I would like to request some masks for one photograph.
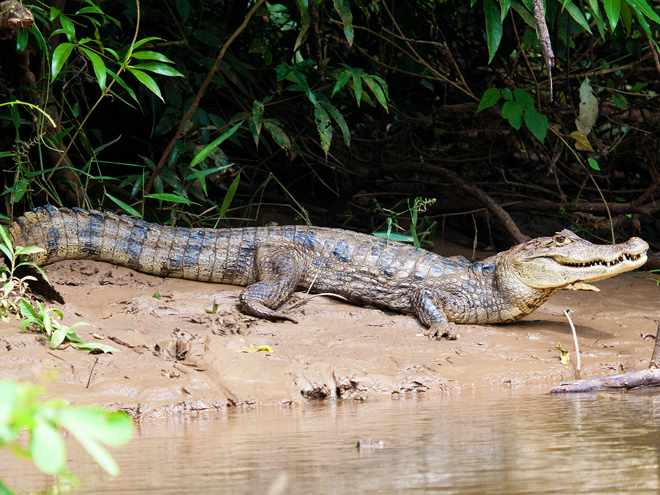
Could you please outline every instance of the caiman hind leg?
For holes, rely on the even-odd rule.
[[[413,292],[410,298],[411,304],[415,313],[423,324],[428,327],[423,333],[432,339],[441,340],[443,337],[449,340],[457,340],[459,336],[454,322],[450,322],[443,308],[438,303],[445,304],[444,299],[450,300],[451,296],[447,294],[424,289],[420,289]]]
[[[275,311],[281,304],[285,302],[296,289],[301,278],[302,270],[293,253],[286,248],[266,246],[258,246],[255,252],[255,267],[257,282],[249,286],[242,291],[239,297],[242,309],[245,313],[258,317],[269,319],[285,319],[297,323],[296,319],[283,313]]]

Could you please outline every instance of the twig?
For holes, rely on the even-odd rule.
[[[555,59],[545,18],[545,14],[542,0],[533,0],[534,19],[536,23],[538,36],[544,61],[548,72],[548,76],[550,95],[550,102],[553,98],[552,68],[555,66]]]
[[[93,366],[90,372],[87,384],[85,388],[88,389],[91,382],[92,377],[95,367],[98,362],[98,357],[97,357]]]
[[[564,310],[564,314],[568,320],[569,323],[572,330],[573,337],[576,355],[576,371],[577,379],[581,378],[580,377],[581,365],[580,354],[577,336],[575,327],[572,321],[571,314],[570,310]]]
[[[316,49],[316,53],[318,68],[319,78],[322,83],[325,83],[326,81],[324,70],[323,60],[319,26],[319,21],[317,12],[316,7],[314,1],[309,2],[308,8],[311,20],[311,25],[314,37],[314,44]]]
[[[659,321],[656,334],[655,343],[650,363],[649,368],[653,368],[655,369],[660,368],[660,323]]]
[[[602,215],[607,213],[604,203],[591,203],[593,202],[581,203],[556,202],[545,200],[539,200],[537,201],[522,201],[509,203],[506,208],[510,211],[555,211],[575,213],[580,212]],[[618,214],[637,214],[647,216],[655,213],[660,210],[660,204],[656,201],[643,206],[636,206],[632,203],[613,203],[608,205],[611,213]]]
[[[642,28],[642,33],[645,37],[648,45],[652,53],[656,69],[660,75],[660,59],[659,59],[657,50],[655,48],[652,40],[648,33],[643,29]]]

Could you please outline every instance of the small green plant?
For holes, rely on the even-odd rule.
[[[522,127],[523,120],[527,127],[542,144],[545,138],[548,127],[548,118],[537,111],[534,107],[534,101],[531,95],[521,88],[517,88],[512,91],[506,88],[501,91],[495,88],[489,88],[484,93],[478,107],[477,112],[484,110],[493,106],[498,103],[500,97],[504,97],[504,102],[501,113],[502,117],[508,120],[511,126],[517,131]]]
[[[656,282],[656,286],[660,286],[660,273],[660,269],[653,269],[655,270],[650,270],[649,273],[655,274],[659,275],[656,279],[656,277],[651,277],[640,275],[630,274],[630,276],[646,280],[650,280]]]
[[[419,212],[425,212],[428,207],[435,203],[436,199],[422,198],[417,197],[411,207],[408,200],[408,209],[399,213],[383,208],[376,202],[377,208],[382,211],[390,215],[387,219],[387,229],[384,231],[377,231],[372,235],[382,238],[395,241],[412,243],[416,247],[420,247],[432,244],[432,240],[437,222],[431,221],[428,216],[424,216],[420,223]],[[405,214],[410,212],[411,222],[409,228],[410,234],[398,232],[392,232],[393,228],[404,230],[396,222],[397,217]]]
[[[64,318],[63,312],[55,308],[47,308],[37,300],[36,303],[38,310],[33,307],[31,303],[24,299],[20,299],[19,306],[21,315],[24,319],[21,324],[21,328],[23,332],[32,324],[38,332],[42,332],[50,341],[51,349],[56,349],[61,343],[68,343],[73,347],[80,350],[102,352],[121,352],[117,349],[110,346],[93,342],[84,342],[73,330],[80,326],[93,326],[84,322],[77,322],[69,328],[58,321]]]
[[[45,273],[38,267],[34,263],[23,261],[27,255],[44,251],[43,249],[35,246],[27,247],[14,247],[8,231],[2,226],[0,226],[0,236],[4,244],[0,244],[0,249],[4,255],[6,264],[0,267],[0,284],[2,284],[2,289],[0,295],[0,319],[5,322],[9,322],[9,315],[12,313],[18,313],[18,305],[20,300],[25,296],[27,289],[27,281],[36,280],[33,276],[26,276],[19,278],[14,274],[19,267],[24,267],[31,266],[40,271],[46,281],[47,279]]]
[[[0,447],[8,450],[16,456],[33,461],[38,468],[45,473],[64,477],[74,482],[78,482],[66,469],[66,448],[58,430],[58,425],[68,429],[100,466],[112,476],[119,475],[119,469],[113,458],[102,445],[120,446],[128,442],[133,437],[133,422],[125,412],[114,412],[99,408],[71,406],[58,399],[44,401],[39,398],[46,392],[43,387],[27,383],[21,383],[10,380],[0,381]],[[24,448],[17,438],[25,430],[29,435],[28,447]],[[14,494],[0,479],[0,494]]]
[[[63,320],[64,315],[60,310],[53,308],[46,308],[40,301],[35,301],[37,308],[26,297],[28,288],[27,282],[36,278],[30,275],[20,278],[15,275],[15,271],[20,267],[34,267],[47,280],[45,273],[35,263],[23,260],[27,255],[45,251],[44,249],[36,246],[24,247],[14,246],[8,231],[0,225],[0,236],[3,242],[0,247],[8,265],[0,266],[0,281],[2,288],[0,295],[0,317],[4,322],[9,322],[9,314],[16,313],[18,319],[23,318],[21,328],[23,332],[32,324],[38,331],[44,333],[51,342],[51,348],[54,349],[64,342],[79,350],[102,352],[119,352],[119,350],[109,346],[92,342],[85,342],[73,331],[76,327],[90,325],[87,323],[79,322],[70,327],[61,324],[58,320]]]

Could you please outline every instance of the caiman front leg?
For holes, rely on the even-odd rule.
[[[244,289],[239,296],[242,310],[249,315],[269,319],[285,319],[297,323],[297,319],[275,310],[287,300],[297,287],[301,277],[301,268],[294,255],[290,250],[283,248],[278,248],[267,246],[258,246],[255,252],[255,269],[258,281]]]
[[[454,322],[450,322],[443,308],[439,303],[443,306],[453,298],[450,294],[426,289],[418,289],[411,296],[411,304],[415,313],[423,324],[428,327],[423,333],[432,339],[441,340],[443,337],[449,340],[457,340],[459,336]]]

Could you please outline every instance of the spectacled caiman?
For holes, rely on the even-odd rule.
[[[454,323],[490,323],[511,322],[530,314],[562,288],[575,283],[601,280],[642,266],[646,261],[647,242],[635,237],[618,245],[594,245],[566,229],[550,237],[537,238],[473,264],[463,257],[448,258],[401,243],[339,229],[302,226],[284,226],[228,229],[197,229],[163,226],[116,214],[45,206],[36,209],[17,219],[10,229],[14,245],[43,247],[46,251],[31,255],[29,260],[40,266],[66,259],[87,259],[109,262],[154,275],[245,286],[240,295],[241,311],[256,317],[296,321],[293,317],[277,310],[296,289],[338,294],[353,302],[376,305],[405,313],[414,313],[428,329],[424,333],[432,338],[456,338]]]

